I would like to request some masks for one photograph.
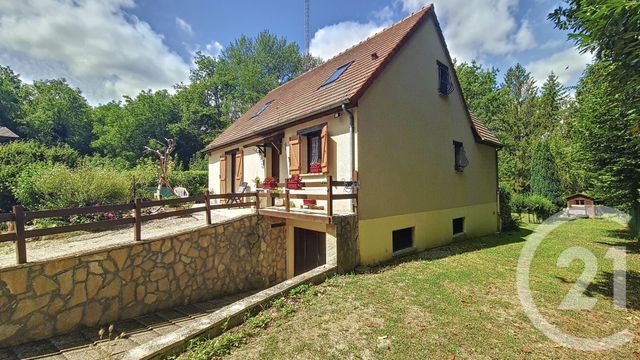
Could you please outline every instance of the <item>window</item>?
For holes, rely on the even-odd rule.
[[[393,231],[392,236],[392,242],[393,252],[395,253],[402,250],[413,248],[414,234],[414,227],[409,227],[411,228],[406,228]]]
[[[463,143],[457,141],[453,141],[454,149],[454,169],[459,172],[463,172],[465,167],[469,166],[469,162],[466,156],[466,152],[465,154]]]
[[[584,200],[576,200],[576,205],[583,205],[585,204]]]
[[[456,218],[452,220],[453,236],[464,234],[464,217],[459,217],[461,218]]]
[[[346,63],[348,64],[343,65],[334,71],[331,76],[324,81],[320,87],[323,87],[332,83],[338,79],[349,67],[353,62]]]
[[[320,163],[321,159],[321,132],[315,132],[307,135],[307,154],[308,160],[307,164],[309,173],[317,172],[321,172],[320,168],[316,169],[313,167],[317,167]],[[311,164],[319,164],[313,166]]]
[[[263,113],[273,101],[274,100],[270,100],[262,105],[258,110],[251,118],[256,117]]]
[[[453,85],[450,79],[449,67],[438,61],[437,62],[438,71],[439,85],[438,90],[440,95],[449,95],[453,90]]]

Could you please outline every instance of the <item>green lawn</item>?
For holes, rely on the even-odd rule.
[[[636,336],[635,341],[613,350],[594,352],[584,352],[561,347],[548,339],[534,327],[522,310],[516,289],[516,264],[525,239],[535,225],[525,225],[517,232],[480,238],[421,253],[363,274],[338,276],[317,287],[305,288],[258,314],[241,326],[216,339],[196,342],[179,359],[205,359],[220,356],[238,359],[349,359],[454,359],[541,358],[564,359],[584,358],[640,359],[640,248],[617,224],[603,220],[577,220],[563,225],[550,234],[538,249],[531,270],[531,288],[537,306],[551,323],[574,336],[587,337],[604,337],[626,328]],[[598,257],[599,267],[597,275],[585,294],[599,300],[594,309],[587,311],[559,310],[558,306],[583,271],[583,264],[575,260],[569,268],[557,268],[556,261],[561,252],[572,246],[581,246],[590,250]],[[612,298],[612,261],[603,257],[611,245],[625,246],[627,250],[627,311],[614,309]]]

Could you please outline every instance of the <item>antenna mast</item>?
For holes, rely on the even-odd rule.
[[[305,51],[305,55],[309,55],[310,40],[309,27],[310,9],[310,0],[305,0],[304,13],[304,33]]]

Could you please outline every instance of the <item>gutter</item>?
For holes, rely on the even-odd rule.
[[[342,104],[342,110],[349,114],[349,118],[350,124],[349,122],[350,140],[350,181],[354,181],[355,163],[355,122],[354,115],[351,110],[347,108],[346,104]]]

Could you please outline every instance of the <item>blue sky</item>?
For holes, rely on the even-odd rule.
[[[265,29],[303,46],[303,0],[253,1],[163,0],[26,0],[0,3],[0,65],[11,66],[26,82],[43,78],[66,77],[71,84],[80,88],[92,104],[102,103],[126,95],[134,95],[142,89],[169,88],[177,82],[186,81],[194,52],[199,50],[215,56],[228,44],[242,34],[253,36]],[[591,56],[577,52],[571,42],[546,19],[548,13],[561,2],[554,0],[434,0],[311,0],[311,53],[325,59],[392,24],[433,1],[452,55],[462,61],[478,60],[482,64],[499,68],[502,72],[517,62],[523,63],[540,82],[552,69],[566,86],[574,85]]]

